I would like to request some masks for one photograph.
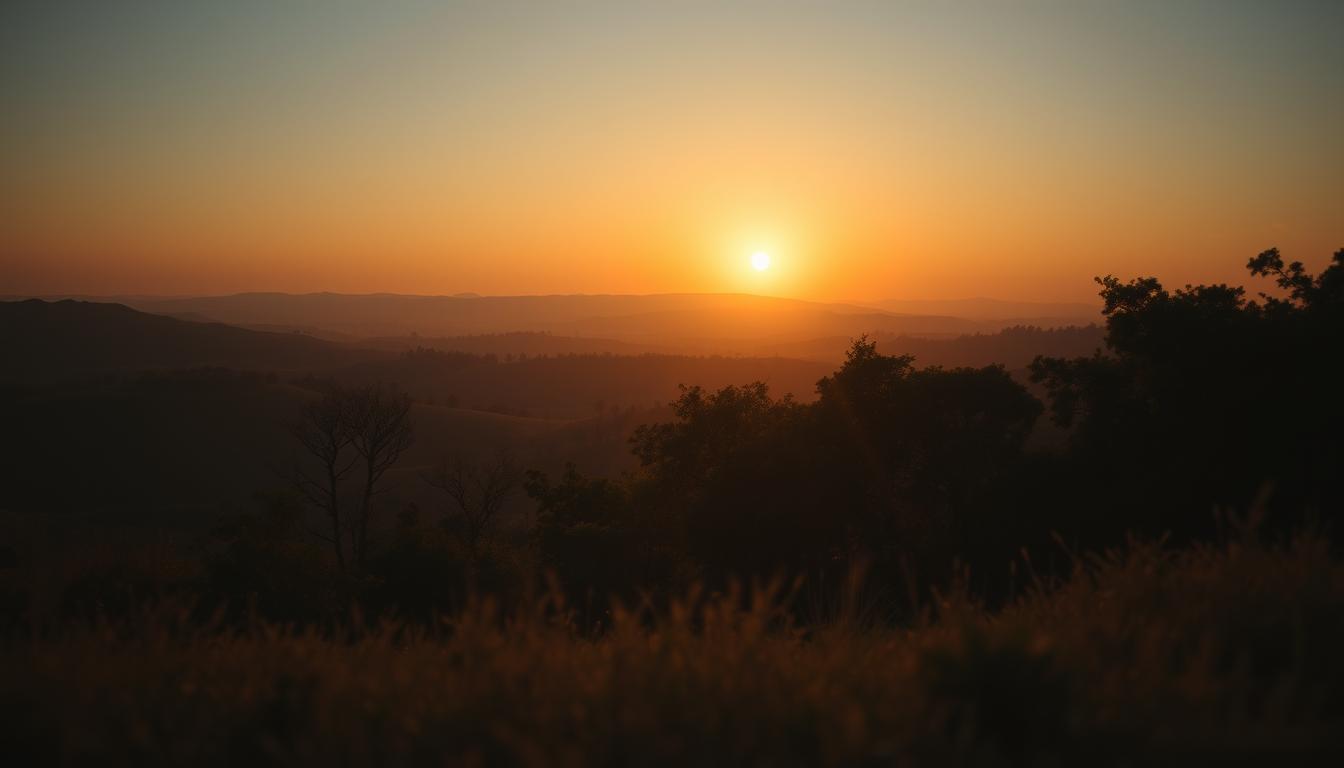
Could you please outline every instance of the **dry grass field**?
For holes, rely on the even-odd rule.
[[[394,622],[336,632],[269,625],[202,625],[177,604],[150,606],[128,618],[14,633],[4,644],[4,741],[28,763],[228,764],[783,765],[1001,765],[1321,763],[1340,751],[1344,720],[1344,569],[1319,537],[1300,537],[1283,547],[1235,543],[1176,552],[1144,543],[1079,563],[1072,578],[1052,585],[1037,581],[1001,611],[989,612],[954,594],[937,601],[914,626],[891,627],[854,608],[822,627],[794,625],[778,589],[722,595],[691,594],[664,611],[617,610],[598,631],[579,630],[558,598],[541,596],[524,610],[505,616],[487,600],[432,628]]]

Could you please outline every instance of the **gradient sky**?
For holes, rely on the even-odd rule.
[[[492,294],[741,291],[823,299],[985,297],[1084,301],[1096,295],[1091,276],[1154,274],[1172,283],[1242,280],[1246,258],[1269,246],[1319,267],[1344,238],[1344,2],[987,3],[815,2],[432,3],[428,2],[4,2],[0,12],[0,294],[222,293],[249,290]],[[774,254],[775,268],[757,275],[747,261],[758,248]]]

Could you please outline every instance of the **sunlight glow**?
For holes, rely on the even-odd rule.
[[[753,268],[757,271],[764,271],[771,266],[771,256],[766,251],[757,251],[751,255],[750,259]]]

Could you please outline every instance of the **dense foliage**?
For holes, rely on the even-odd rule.
[[[1070,360],[1039,358],[1032,366],[1033,379],[1047,387],[1053,419],[1072,428],[1069,457],[1057,476],[1075,498],[1090,494],[1093,519],[1079,529],[1097,543],[1132,529],[1153,534],[1168,530],[1185,540],[1210,534],[1214,508],[1244,509],[1262,492],[1282,527],[1307,511],[1333,521],[1344,504],[1344,366],[1339,365],[1344,343],[1344,250],[1317,276],[1308,275],[1298,261],[1286,266],[1276,249],[1252,258],[1247,267],[1254,276],[1274,276],[1281,295],[1248,299],[1242,287],[1192,285],[1169,293],[1154,277],[1124,283],[1112,277],[1100,278],[1106,313],[1108,354]]]
[[[1335,363],[1344,343],[1341,289],[1344,251],[1316,278],[1269,250],[1249,263],[1253,275],[1275,275],[1283,295],[1250,302],[1239,287],[1199,286],[1168,293],[1152,278],[1123,283],[1111,277],[1100,279],[1107,318],[1107,351],[1072,359],[1038,357],[1031,378],[1044,387],[1053,421],[1067,432],[1067,443],[1056,450],[1028,450],[1028,439],[1043,406],[1000,367],[917,370],[911,357],[882,355],[869,340],[856,341],[839,370],[818,382],[814,403],[772,398],[765,384],[683,392],[670,422],[643,426],[633,436],[642,471],[618,486],[607,483],[600,504],[560,498],[589,482],[572,476],[553,487],[542,477],[533,487],[547,532],[541,547],[575,594],[679,586],[641,580],[628,567],[605,571],[591,562],[601,553],[584,551],[586,579],[564,569],[565,530],[583,538],[600,528],[619,560],[638,542],[638,561],[664,576],[688,576],[721,585],[729,578],[805,578],[810,590],[843,583],[842,574],[862,564],[885,591],[890,610],[909,609],[916,594],[952,579],[958,562],[970,565],[985,596],[1002,596],[1004,567],[1019,557],[1048,557],[1058,538],[1089,548],[1111,547],[1131,531],[1186,542],[1214,536],[1225,514],[1260,501],[1277,533],[1310,518],[1332,522],[1341,505],[1344,368]]]

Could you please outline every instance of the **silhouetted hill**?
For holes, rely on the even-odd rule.
[[[461,352],[478,355],[519,356],[582,354],[639,354],[670,351],[663,346],[638,344],[603,338],[572,336],[541,332],[518,331],[514,332],[443,337],[403,336],[367,338],[360,341],[361,346],[402,352],[419,348],[430,348],[446,352]]]
[[[348,383],[394,382],[419,400],[431,403],[449,403],[482,410],[556,418],[585,418],[614,407],[646,407],[675,400],[680,394],[679,385],[699,385],[709,388],[759,381],[767,382],[776,394],[791,393],[803,401],[813,398],[816,381],[828,372],[829,366],[819,362],[781,358],[665,355],[659,354],[632,355],[584,354],[528,357],[509,361],[496,357],[420,349],[402,354],[396,359],[361,363],[335,372],[335,378]]]
[[[381,350],[361,349],[296,333],[265,332],[148,314],[119,305],[66,300],[0,303],[0,339],[7,353],[3,379],[13,384],[71,381],[70,385],[33,387],[9,397],[4,414],[8,432],[4,508],[79,511],[105,519],[197,525],[227,509],[247,506],[254,491],[281,485],[295,446],[288,428],[313,392],[283,382],[308,374],[349,383],[395,382],[415,395],[417,443],[397,471],[399,489],[387,503],[429,502],[415,473],[440,457],[506,448],[551,471],[570,460],[598,473],[615,474],[631,465],[627,437],[655,404],[675,401],[681,383],[716,388],[761,380],[777,395],[789,392],[805,402],[815,398],[815,382],[831,369],[824,360],[844,350],[849,338],[836,336],[785,347],[792,353],[815,352],[815,359],[605,353],[609,350],[640,350],[642,346],[618,340],[537,333],[376,340]],[[1101,342],[1096,327],[1054,330],[1026,328],[945,340],[881,333],[874,337],[887,353],[915,353],[918,365],[981,365],[996,361],[1016,368],[1037,354],[1087,354]],[[395,350],[412,342],[444,346],[458,351]],[[284,376],[246,375],[205,368],[282,372]],[[768,319],[736,330],[763,331],[770,323]]]
[[[856,336],[865,333],[959,333],[997,329],[997,324],[945,316],[906,315],[847,304],[828,304],[781,298],[736,294],[584,295],[459,297],[437,296],[250,293],[217,297],[135,300],[132,305],[144,311],[175,315],[188,313],[242,326],[266,325],[322,329],[362,337],[407,336],[456,336],[524,331],[606,338],[631,343],[674,346],[686,351],[753,354],[768,352],[762,345],[834,335]]]
[[[520,333],[446,338],[397,337],[362,342],[402,351],[398,358],[357,364],[336,373],[338,378],[359,383],[393,380],[420,399],[509,412],[568,418],[588,417],[599,403],[604,407],[646,407],[655,402],[669,402],[677,396],[677,385],[695,383],[709,388],[765,380],[776,394],[788,392],[804,402],[813,398],[815,382],[844,357],[853,337],[837,336],[773,345],[776,356],[692,356],[655,353],[630,354],[641,347],[612,340],[533,333]],[[998,332],[939,338],[879,333],[869,336],[885,354],[913,354],[917,368],[1003,365],[1026,383],[1026,366],[1038,355],[1088,356],[1103,346],[1104,329],[1094,325],[1062,328],[1012,327]]]
[[[256,374],[242,374],[217,368],[145,374],[124,380],[55,386],[6,398],[0,407],[7,433],[0,454],[0,510],[71,515],[116,527],[152,525],[180,529],[201,528],[229,510],[250,509],[254,492],[286,488],[298,445],[290,431],[313,392]],[[425,495],[415,472],[446,455],[471,455],[506,448],[527,457],[535,440],[562,427],[565,423],[418,404],[412,409],[417,441],[403,458],[386,502],[389,520],[403,501]]]
[[[1084,325],[1100,321],[1101,303],[1013,301],[980,297],[962,299],[938,300],[890,300],[875,302],[872,306],[891,312],[931,315],[947,315],[974,320],[994,320],[1009,321],[1020,324],[1034,324],[1048,326],[1067,324]]]
[[[40,380],[89,373],[214,366],[242,369],[289,371],[329,369],[385,354],[351,348],[292,333],[276,333],[248,330],[211,322],[197,322],[140,312],[121,305],[68,300],[52,302],[32,300],[0,303],[0,343],[5,351],[4,379],[11,381]]]

